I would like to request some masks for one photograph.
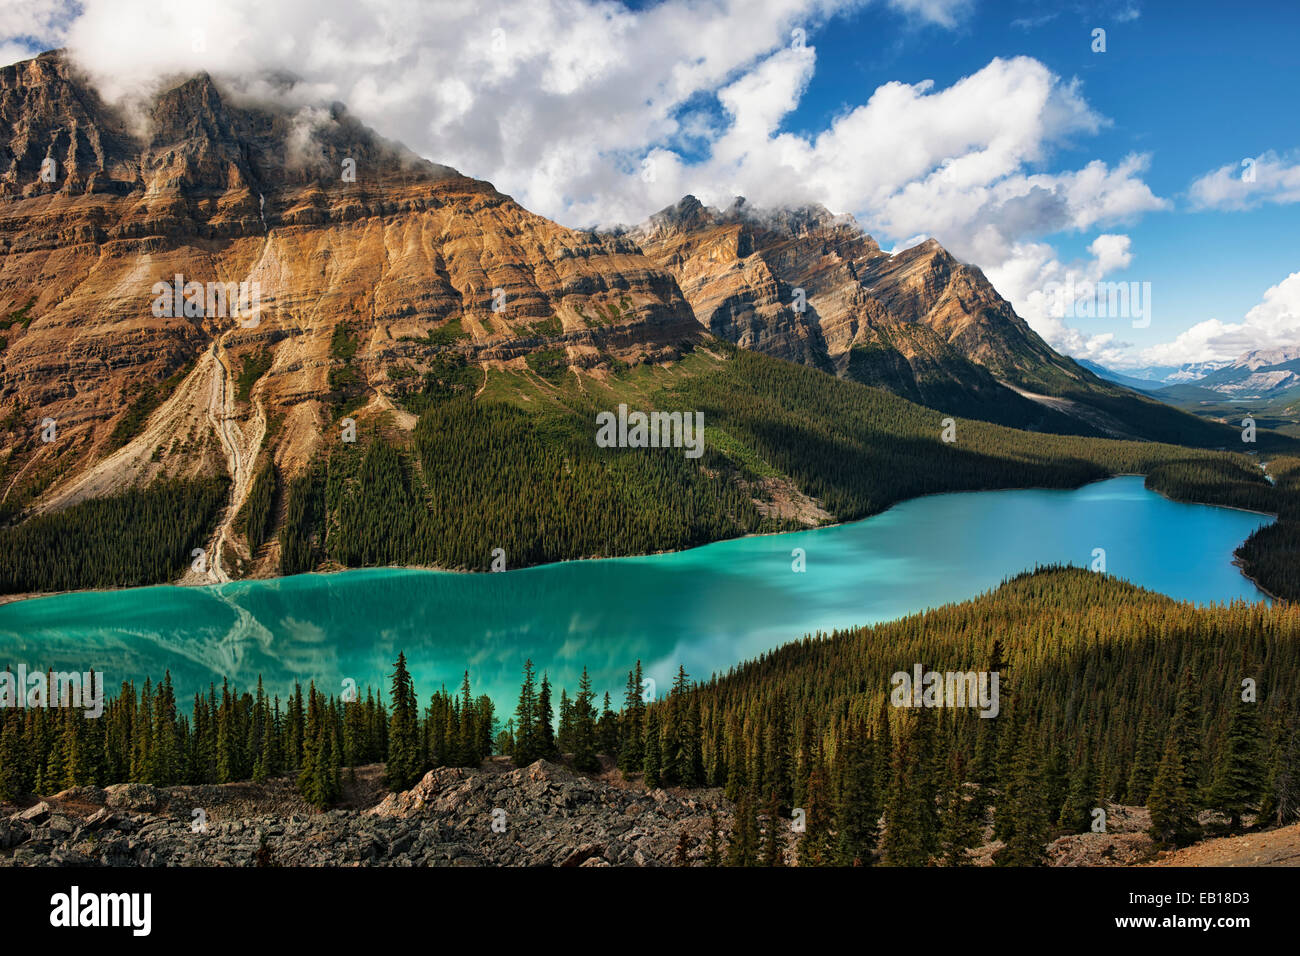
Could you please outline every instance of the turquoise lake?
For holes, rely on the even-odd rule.
[[[454,688],[467,667],[476,693],[487,691],[502,709],[512,709],[525,657],[572,693],[585,664],[598,693],[609,690],[617,708],[628,671],[637,658],[663,690],[680,664],[700,679],[809,633],[886,620],[977,595],[1012,575],[1050,562],[1090,566],[1094,548],[1106,549],[1107,572],[1174,597],[1203,603],[1266,599],[1231,563],[1234,549],[1269,517],[1230,509],[1174,503],[1144,489],[1142,477],[1118,477],[1070,491],[1018,490],[939,495],[909,501],[864,521],[803,532],[736,539],[672,554],[564,563],[501,573],[469,574],[397,569],[371,569],[194,588],[168,586],[51,596],[0,606],[0,666],[103,672],[111,691],[120,681],[171,672],[180,696],[227,676],[246,688],[261,674],[269,690],[283,693],[296,677],[337,693],[344,677],[385,689],[398,650],[405,650],[422,700],[442,682]],[[805,550],[806,572],[792,571],[793,549]]]

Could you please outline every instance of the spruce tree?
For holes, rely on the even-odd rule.
[[[710,813],[710,830],[707,844],[706,857],[706,867],[719,867],[723,863],[719,815],[716,809]]]
[[[515,743],[512,757],[516,766],[522,767],[532,763],[541,756],[541,739],[538,715],[538,705],[533,664],[530,658],[524,664],[524,676],[517,705],[515,717]]]
[[[846,735],[842,750],[843,771],[840,800],[836,820],[837,844],[837,862],[843,866],[864,866],[870,864],[879,834],[880,803],[876,786],[875,757],[876,743],[867,735],[865,726],[859,723]]]
[[[556,745],[553,721],[554,717],[551,701],[551,688],[547,674],[544,672],[537,699],[536,723],[538,746],[536,756],[549,760],[554,760],[560,755]]]
[[[969,851],[980,844],[981,829],[977,815],[981,806],[968,796],[966,782],[966,763],[958,750],[954,749],[949,756],[946,782],[940,798],[938,847],[940,860],[947,866],[971,866]]]
[[[638,659],[634,670],[628,674],[623,711],[620,717],[619,767],[625,779],[634,774],[642,771],[644,763],[644,752],[643,748],[645,704],[642,698],[641,680],[641,664]]]
[[[1176,846],[1185,845],[1200,836],[1198,814],[1201,804],[1199,788],[1201,747],[1200,742],[1201,726],[1197,679],[1189,668],[1180,686],[1164,753],[1158,766],[1147,804],[1151,815],[1151,835],[1157,842]]]
[[[764,811],[765,821],[759,853],[758,866],[776,867],[784,865],[784,842],[783,835],[784,823],[780,814],[780,797],[774,790],[768,799]]]
[[[1008,782],[998,798],[1006,805],[999,805],[998,809],[1005,822],[1004,846],[994,854],[994,863],[1006,866],[1038,866],[1043,862],[1050,827],[1049,814],[1043,784],[1040,752],[1030,730],[1022,727]]]
[[[645,722],[645,737],[643,743],[643,782],[646,789],[654,789],[660,787],[661,763],[661,748],[658,715],[658,709],[651,709],[647,711]]]
[[[903,718],[909,725],[896,728],[891,778],[884,807],[885,829],[882,846],[883,863],[893,866],[920,866],[928,864],[937,847],[937,825],[936,810],[932,794],[933,784],[925,716],[921,715]]]
[[[399,653],[391,683],[392,710],[389,722],[387,760],[384,777],[385,786],[392,791],[403,791],[414,785],[421,776],[418,710],[413,682],[407,668],[404,653]]]
[[[585,666],[580,679],[579,692],[574,703],[574,768],[580,771],[591,772],[600,770],[601,765],[596,753],[596,716],[593,701],[594,697],[588,672]]]
[[[1241,828],[1243,814],[1258,807],[1264,772],[1264,766],[1260,751],[1260,727],[1256,702],[1241,699],[1243,695],[1237,694],[1235,698],[1225,738],[1221,744],[1215,765],[1213,778],[1206,801],[1209,808],[1219,811],[1229,817],[1229,829],[1234,832]]]
[[[757,816],[751,792],[746,789],[735,809],[735,820],[728,844],[726,859],[726,865],[732,867],[751,867],[757,865],[758,860],[759,838]]]
[[[1092,810],[1098,806],[1097,793],[1098,786],[1093,770],[1091,751],[1085,750],[1082,758],[1078,763],[1074,772],[1070,774],[1068,790],[1065,801],[1060,810],[1059,825],[1066,833],[1082,833],[1090,831],[1092,820]]]

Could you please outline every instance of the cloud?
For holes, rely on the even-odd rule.
[[[1131,154],[1117,163],[1094,159],[1074,168],[1056,166],[1058,154],[1109,125],[1086,101],[1081,84],[1029,56],[999,57],[943,88],[930,81],[885,83],[805,135],[785,129],[817,69],[816,31],[840,14],[874,2],[911,25],[960,29],[972,0],[666,0],[639,11],[612,0],[497,0],[470,7],[459,0],[217,0],[201,5],[158,4],[155,0],[24,0],[24,28],[66,45],[109,98],[128,103],[170,78],[203,70],[255,97],[274,94],[259,78],[283,70],[301,79],[290,98],[302,136],[294,140],[303,161],[311,161],[312,107],[338,99],[362,121],[427,158],[489,181],[538,213],[575,227],[636,222],[690,192],[715,205],[744,194],[757,207],[815,202],[854,216],[884,244],[933,235],[960,258],[977,263],[1051,343],[1067,350],[1103,347],[1032,309],[1033,292],[1057,274],[1104,272],[1123,257],[1103,240],[1112,228],[1169,205],[1143,182],[1151,157]],[[1043,238],[1059,232],[1100,233],[1087,263],[1061,264]]]
[[[1100,234],[1087,246],[1090,258],[1066,263],[1059,260],[1051,246],[1043,243],[1016,244],[1005,262],[985,272],[999,291],[1015,305],[1018,313],[1047,341],[1059,350],[1078,358],[1084,358],[1113,366],[1131,364],[1129,344],[1118,339],[1115,331],[1086,334],[1065,322],[1068,304],[1052,292],[1063,287],[1074,289],[1081,295],[1111,272],[1128,268],[1132,261],[1131,240],[1126,234]],[[1113,322],[1117,327],[1128,327],[1131,320],[1124,317]]]
[[[1189,362],[1222,361],[1233,360],[1248,350],[1287,347],[1295,347],[1300,341],[1300,272],[1295,272],[1268,289],[1260,302],[1249,310],[1239,323],[1226,323],[1215,318],[1196,324],[1181,334],[1173,341],[1145,349],[1141,354],[1143,364],[1165,364],[1174,365]]]
[[[1228,164],[1204,175],[1193,182],[1189,190],[1193,209],[1244,210],[1255,208],[1266,203],[1285,204],[1300,202],[1300,152],[1282,156],[1270,150],[1257,157],[1248,157],[1235,164]]]

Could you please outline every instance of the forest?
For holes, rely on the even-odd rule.
[[[0,593],[52,591],[151,584],[180,577],[192,562],[192,549],[203,547],[227,497],[228,479],[221,477],[192,480],[160,479],[145,487],[110,496],[91,499],[57,512],[36,516],[16,527],[0,528]]]
[[[776,865],[795,810],[803,811],[794,859],[801,865],[965,865],[989,832],[1000,842],[994,863],[1038,866],[1051,838],[1091,829],[1096,809],[1115,804],[1148,806],[1155,840],[1164,845],[1300,820],[1300,609],[1291,604],[1196,607],[1078,568],[1049,568],[1017,576],[989,594],[889,623],[803,638],[707,680],[694,681],[681,669],[667,693],[648,700],[639,662],[630,668],[622,701],[594,691],[585,670],[576,690],[559,689],[528,660],[512,714],[472,691],[467,670],[455,691],[438,688],[421,703],[402,654],[397,657],[387,698],[370,690],[346,700],[296,685],[287,698],[221,685],[195,695],[188,715],[181,712],[171,680],[124,685],[99,719],[87,719],[78,708],[0,712],[0,799],[126,780],[156,784],[215,783],[293,775],[305,799],[323,809],[338,799],[345,768],[383,761],[388,788],[406,790],[434,766],[477,767],[489,754],[505,754],[521,767],[539,759],[565,760],[581,773],[615,765],[627,780],[648,787],[721,788],[733,807],[729,824],[717,823],[707,859],[717,865]],[[1000,713],[990,720],[971,708],[893,706],[890,676],[919,664],[934,669],[999,673]]]

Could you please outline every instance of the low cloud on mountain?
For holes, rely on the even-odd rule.
[[[1057,152],[1102,131],[1109,122],[1089,105],[1079,80],[1060,76],[1032,56],[1000,57],[944,88],[930,81],[885,83],[808,134],[783,130],[816,72],[815,28],[870,0],[669,0],[638,12],[605,0],[506,0],[469,7],[454,0],[353,2],[338,0],[220,0],[200,6],[162,5],[146,0],[18,0],[17,29],[2,48],[11,61],[43,47],[66,45],[109,97],[124,103],[168,77],[204,69],[220,79],[286,71],[301,79],[294,103],[343,101],[359,119],[428,158],[490,181],[529,208],[573,227],[637,222],[689,192],[722,207],[736,194],[767,207],[816,201],[837,212],[848,212],[885,243],[905,244],[933,235],[960,258],[981,265],[997,287],[1052,344],[1073,354],[1107,361],[1121,348],[1111,334],[1087,337],[1041,306],[1043,287],[1068,276],[1097,278],[1129,261],[1128,238],[1114,229],[1169,205],[1143,181],[1150,161],[1145,154],[1052,169]],[[913,28],[959,30],[972,0],[877,0]],[[1093,234],[1088,260],[1064,262],[1045,238],[1060,233]]]

